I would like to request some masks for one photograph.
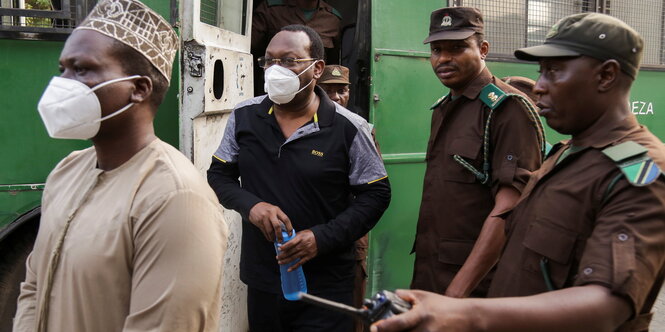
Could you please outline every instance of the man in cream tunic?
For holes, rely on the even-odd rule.
[[[104,0],[97,5],[90,15],[70,36],[60,56],[61,79],[68,84],[82,83],[93,89],[101,110],[100,121],[86,122],[68,129],[58,127],[48,112],[48,103],[40,101],[40,112],[51,137],[91,139],[94,147],[74,152],[60,162],[48,177],[43,197],[42,220],[35,247],[28,260],[26,280],[22,284],[13,331],[217,331],[220,313],[221,277],[228,232],[216,196],[192,164],[179,151],[155,137],[152,121],[167,88],[178,43],[177,37],[166,21],[137,0]],[[81,134],[81,128],[88,128],[91,123],[102,123],[89,134]],[[70,108],[75,115],[88,107],[81,103]],[[41,100],[57,97],[50,96],[53,80]]]

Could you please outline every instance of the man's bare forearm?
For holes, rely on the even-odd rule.
[[[373,332],[413,331],[452,331],[517,332],[535,331],[544,332],[579,332],[614,331],[630,317],[631,311],[628,302],[618,296],[612,295],[609,289],[598,285],[585,285],[524,297],[481,299],[456,299],[422,291],[398,291],[398,295],[411,302],[414,306],[410,311],[376,323],[372,327]]]
[[[485,331],[540,331],[544,332],[567,331],[572,332],[615,331],[618,326],[629,318],[631,309],[626,301],[611,294],[609,289],[596,285],[568,288],[553,292],[549,292],[527,297],[522,297],[487,299],[487,303],[480,306],[480,316],[485,316],[485,326],[480,327]]]

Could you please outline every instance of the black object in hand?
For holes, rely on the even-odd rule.
[[[300,299],[308,303],[316,305],[355,316],[361,318],[369,325],[377,321],[391,317],[405,312],[411,309],[411,304],[405,301],[392,292],[385,290],[379,292],[371,298],[364,300],[363,308],[357,308],[308,294],[300,293]]]

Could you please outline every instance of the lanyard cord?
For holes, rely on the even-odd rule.
[[[482,172],[477,169],[459,155],[453,155],[453,159],[459,163],[460,165],[474,174],[481,184],[488,184],[490,177],[489,171],[490,171],[489,151],[490,129],[491,120],[494,113],[494,109],[490,109],[484,130],[483,139],[483,161]],[[546,144],[543,126],[537,112],[531,103],[525,97],[518,94],[507,94],[507,96],[516,97],[518,101],[520,101],[527,110],[527,114],[532,124],[536,130],[538,142],[540,147],[541,162],[545,158]]]
[[[546,141],[545,137],[544,128],[541,121],[537,111],[530,101],[523,96],[518,94],[509,94],[509,96],[517,97],[518,100],[526,107],[528,115],[537,132],[538,139],[540,146],[541,157],[541,161],[544,160],[546,153]]]
[[[551,278],[551,273],[549,269],[549,264],[548,266],[549,261],[547,257],[542,257],[540,261],[540,265],[541,273],[542,273],[546,288],[549,290],[547,291],[553,291],[558,289],[555,287]]]

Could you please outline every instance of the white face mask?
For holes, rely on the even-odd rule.
[[[100,127],[100,122],[117,115],[130,108],[134,103],[129,104],[117,111],[102,118],[100,103],[94,91],[109,84],[141,77],[138,75],[111,80],[101,83],[92,88],[76,80],[59,77],[53,77],[43,94],[38,105],[38,110],[49,134],[52,138],[75,139],[90,139],[96,135]]]
[[[296,75],[293,71],[284,67],[277,65],[273,65],[265,70],[264,76],[265,80],[264,88],[267,93],[270,100],[279,105],[290,102],[294,98],[296,94],[307,88],[312,83],[313,79],[305,86],[299,89],[300,85],[299,76],[309,70],[316,62],[315,60],[314,62],[299,74]]]

